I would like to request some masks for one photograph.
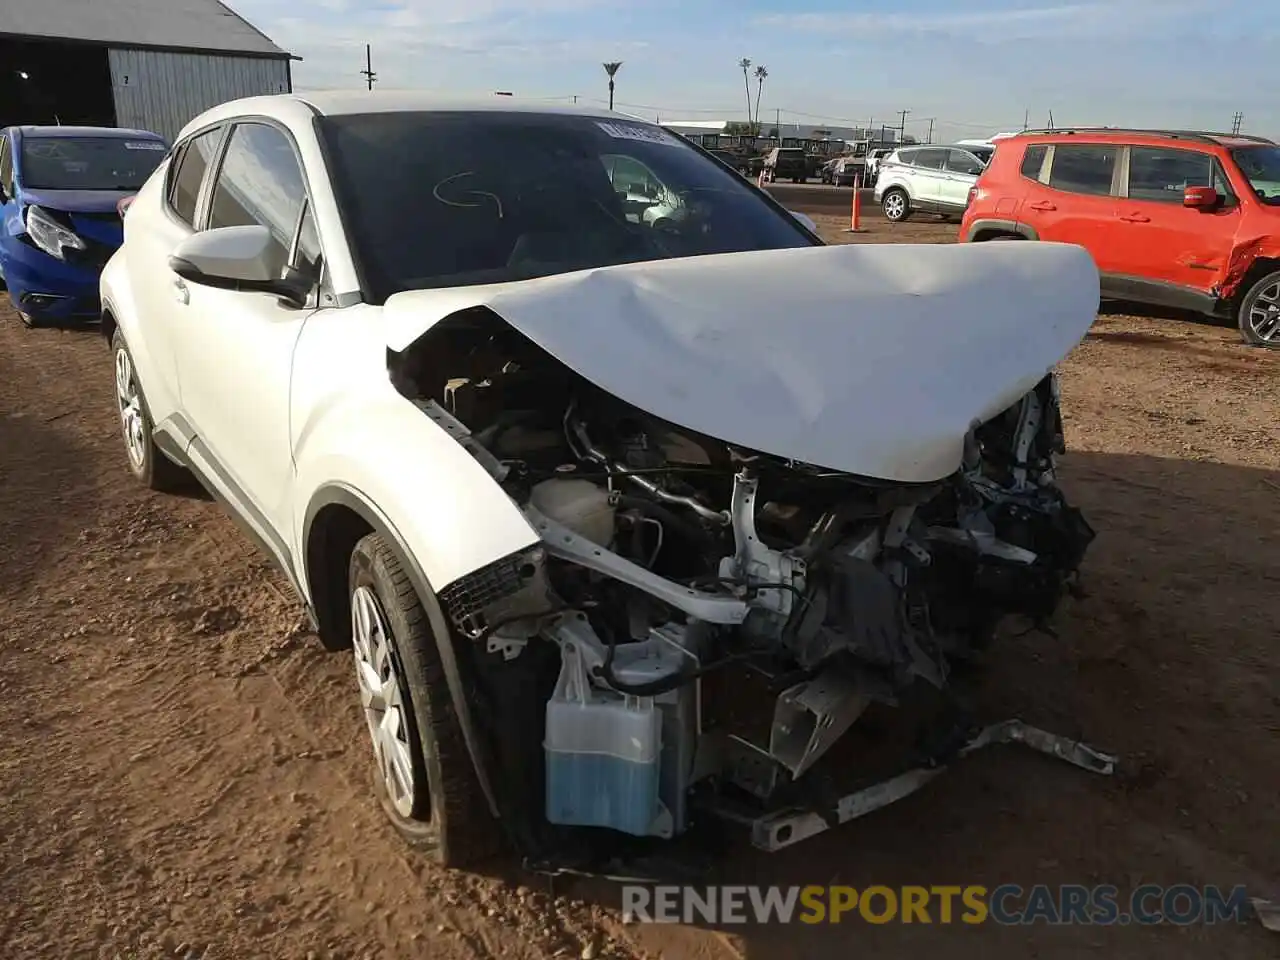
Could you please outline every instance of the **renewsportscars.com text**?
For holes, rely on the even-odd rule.
[[[662,923],[795,923],[818,924],[847,922],[948,924],[1053,925],[1182,925],[1242,922],[1248,917],[1248,899],[1243,885],[1226,890],[1215,886],[1171,885],[1142,885],[1123,895],[1116,885],[1001,885],[993,887],[978,885],[886,886],[796,886],[788,887],[732,886],[702,887],[625,885],[622,889],[623,922]]]

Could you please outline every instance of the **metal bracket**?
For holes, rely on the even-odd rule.
[[[447,433],[478,461],[495,480],[504,480],[510,469],[502,463],[473,437],[470,431],[465,425],[439,404],[432,400],[419,400],[414,402],[416,406]]]
[[[742,623],[749,610],[748,605],[736,597],[700,591],[674,583],[615,553],[576,534],[567,527],[548,517],[529,504],[522,508],[526,518],[542,538],[548,553],[604,574],[652,595],[696,619],[711,623],[734,625]]]
[[[790,615],[795,601],[795,591],[804,591],[806,566],[804,560],[770,548],[760,538],[756,528],[756,495],[759,481],[744,471],[735,475],[730,508],[735,545],[735,556],[722,559],[719,572],[722,577],[740,580],[747,584],[769,584],[758,589],[752,604],[754,608],[772,613],[779,622],[784,623]]]
[[[840,798],[833,809],[819,811],[793,808],[744,820],[750,826],[752,844],[760,849],[771,852],[785,848],[893,803],[917,791],[949,768],[947,764],[915,768],[891,778]],[[954,755],[959,759],[992,744],[1018,743],[1105,777],[1112,774],[1119,758],[1098,751],[1080,742],[1030,726],[1018,719],[1010,719],[985,727]],[[716,812],[730,819],[744,821],[739,811],[718,808]]]

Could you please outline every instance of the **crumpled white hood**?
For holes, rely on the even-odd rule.
[[[732,254],[624,265],[507,284],[409,292],[390,297],[384,308],[388,345],[401,351],[439,321],[462,309],[485,305],[530,339],[595,385],[662,419],[737,445],[837,470],[896,481],[925,482],[941,479],[958,469],[967,430],[1005,410],[1030,389],[1080,341],[1095,318],[1099,300],[1099,276],[1090,255],[1078,246],[1038,242],[934,245],[850,245]]]

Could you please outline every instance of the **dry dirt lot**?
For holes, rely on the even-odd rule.
[[[1255,923],[1207,927],[1019,928],[901,925],[706,929],[621,925],[612,887],[583,881],[549,883],[499,863],[490,875],[445,874],[406,853],[382,822],[368,787],[370,766],[347,657],[321,653],[282,583],[210,501],[146,495],[128,481],[112,408],[110,356],[95,331],[23,330],[6,307],[0,311],[0,958],[399,958],[688,957],[700,960],[921,956],[1152,957],[1275,957],[1278,940]],[[1121,774],[1102,779],[1010,747],[968,760],[916,797],[791,851],[766,858],[740,842],[729,851],[724,874],[738,882],[844,884],[1239,883],[1274,892],[1280,873],[1277,616],[1280,585],[1280,357],[1240,346],[1233,330],[1181,318],[1104,315],[1062,371],[1070,450],[1064,482],[1101,533],[1087,562],[1087,596],[1062,610],[1056,636],[1006,637],[982,687],[989,718],[1015,715],[1122,753]],[[952,240],[955,226],[870,220],[859,241]]]

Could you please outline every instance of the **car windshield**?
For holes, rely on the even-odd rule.
[[[336,194],[370,298],[379,303],[398,291],[511,281],[623,263],[743,251],[803,247],[817,243],[796,221],[733,173],[660,128],[639,122],[568,115],[488,112],[396,112],[323,117],[318,127],[330,159]]]
[[[83,137],[26,135],[22,141],[20,174],[23,187],[30,189],[126,191],[138,191],[166,155],[167,147],[162,141],[148,138],[129,139],[120,137],[90,136]]]
[[[1273,145],[1260,145],[1233,149],[1230,152],[1238,167],[1247,180],[1257,196],[1268,205],[1280,205],[1280,147]]]

